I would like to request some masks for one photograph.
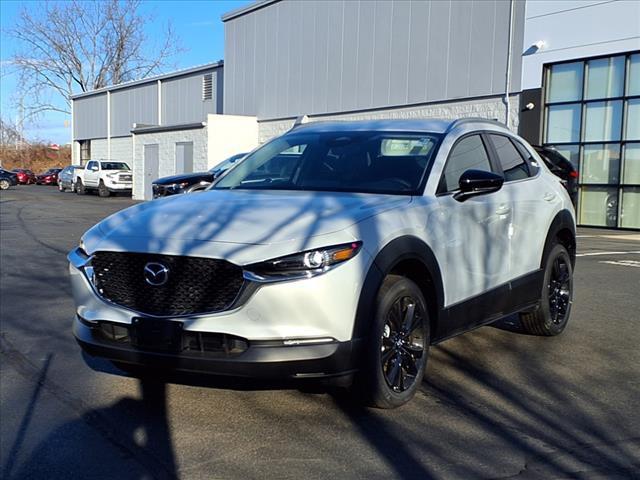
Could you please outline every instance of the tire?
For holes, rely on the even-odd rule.
[[[58,183],[58,191],[60,192],[64,192],[65,190],[61,183]]]
[[[419,287],[407,278],[395,275],[388,275],[385,279],[377,295],[375,315],[365,354],[361,368],[354,382],[354,386],[362,396],[366,404],[379,408],[396,408],[408,402],[415,394],[421,384],[425,369],[430,341],[429,317],[426,301]]]
[[[556,244],[551,249],[545,263],[543,284],[539,305],[532,311],[520,313],[520,322],[525,333],[542,336],[554,336],[563,332],[568,322],[570,316],[573,294],[573,270],[570,257],[564,245]]]
[[[10,187],[10,183],[8,180],[4,179],[0,180],[0,190],[8,190]]]
[[[86,193],[86,189],[81,179],[78,179],[76,183],[76,194],[81,195],[85,195]]]
[[[102,180],[101,179],[98,188],[98,195],[103,198],[109,197],[111,193],[106,186]]]

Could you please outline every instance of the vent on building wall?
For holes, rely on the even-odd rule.
[[[212,100],[213,90],[213,74],[209,73],[210,74],[205,74],[203,77],[203,100]]]

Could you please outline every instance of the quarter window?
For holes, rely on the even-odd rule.
[[[502,168],[505,181],[506,182],[524,179],[529,177],[529,171],[526,163],[514,145],[508,137],[500,135],[495,135],[491,134],[490,137],[496,151],[500,164]]]
[[[464,138],[455,144],[450,153],[443,174],[440,184],[440,193],[453,191],[459,189],[459,180],[461,175],[467,170],[472,169],[490,171],[492,170],[488,155],[482,139],[480,135],[471,135]]]

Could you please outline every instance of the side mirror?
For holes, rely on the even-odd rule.
[[[462,202],[471,197],[491,193],[500,190],[504,182],[504,177],[495,173],[487,171],[470,169],[464,172],[459,179],[459,185],[460,191],[453,195],[455,199]]]

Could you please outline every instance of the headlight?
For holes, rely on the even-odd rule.
[[[180,182],[182,183],[177,183],[169,185],[168,188],[174,191],[175,192],[182,192],[184,189],[185,188],[189,186],[189,182]]]
[[[356,256],[362,245],[361,241],[311,250],[255,264],[249,265],[244,268],[244,275],[246,279],[261,282],[268,282],[312,277],[324,273],[338,265]]]

